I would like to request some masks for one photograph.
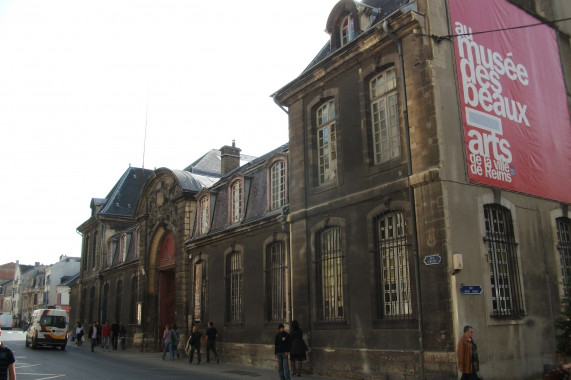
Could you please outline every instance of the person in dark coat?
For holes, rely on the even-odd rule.
[[[195,325],[192,330],[192,332],[187,342],[187,349],[189,356],[189,363],[192,363],[195,350],[197,353],[197,366],[201,361],[201,351],[200,353],[201,345],[202,335],[197,326]]]
[[[470,326],[464,326],[464,333],[458,342],[457,348],[458,366],[459,371],[462,373],[461,380],[479,380],[477,373],[479,369],[479,363],[476,345],[473,338],[474,329]]]
[[[118,346],[118,342],[120,330],[120,325],[118,324],[116,320],[115,320],[111,326],[111,334],[112,348],[113,350],[117,350]]]
[[[303,361],[307,359],[306,352],[309,350],[303,338],[303,332],[300,327],[298,322],[294,319],[291,323],[290,340],[290,359],[292,363],[292,369],[293,375],[301,376],[301,372]]]
[[[278,326],[279,331],[275,338],[275,356],[278,361],[278,368],[279,372],[280,380],[290,380],[290,374],[288,362],[288,358],[290,349],[290,338],[288,333],[284,331],[284,326],[281,322]]]

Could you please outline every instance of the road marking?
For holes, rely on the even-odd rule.
[[[38,366],[41,364],[29,364],[21,363],[17,363],[16,366],[16,368],[25,368]]]
[[[67,376],[63,374],[61,375],[51,374],[47,374],[29,373],[17,373],[17,375],[25,375],[44,376],[49,376],[47,377],[43,377],[36,379],[38,380],[42,380],[51,379],[59,377],[63,377]]]

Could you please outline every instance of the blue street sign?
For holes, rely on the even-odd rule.
[[[425,265],[430,265],[439,264],[441,261],[441,256],[437,255],[428,255],[430,256],[425,256],[424,260],[423,260]]]
[[[483,290],[481,286],[477,285],[461,285],[460,290],[461,294],[468,295],[478,295],[482,294]]]

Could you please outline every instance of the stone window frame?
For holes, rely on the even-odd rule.
[[[226,251],[224,256],[225,294],[225,324],[228,326],[242,326],[244,322],[244,303],[245,299],[244,288],[244,254],[243,247],[239,246],[235,246]],[[233,294],[235,290],[238,294]]]
[[[315,119],[317,142],[316,150],[317,158],[317,172],[318,184],[321,185],[335,181],[337,174],[337,169],[338,165],[337,158],[337,127],[338,121],[335,102],[335,99],[329,99],[322,102],[317,108],[315,112]]]
[[[267,194],[270,194],[267,198],[267,210],[275,210],[280,208],[287,204],[288,204],[288,171],[287,156],[283,154],[277,155],[267,162],[266,166],[267,170]],[[279,164],[283,165],[281,171],[281,181],[275,185],[274,180],[274,168]]]
[[[198,200],[198,214],[197,212],[198,220],[197,227],[198,235],[202,235],[206,234],[209,230],[210,226],[210,194],[206,194],[201,196]]]
[[[228,220],[230,225],[238,223],[243,219],[245,213],[244,202],[245,182],[243,176],[239,176],[230,180],[228,187]],[[236,185],[238,188],[238,193],[236,193]]]
[[[264,312],[265,316],[264,319],[266,324],[269,328],[274,329],[277,323],[282,323],[285,325],[289,319],[291,306],[289,297],[290,279],[289,253],[287,242],[287,235],[283,234],[276,234],[276,236],[266,240],[263,245],[264,249],[263,255],[264,263],[264,287],[265,295]],[[281,246],[283,261],[276,266],[274,261],[271,260],[272,254],[272,247]],[[276,306],[274,300],[275,290],[274,285],[281,279],[280,287],[281,291],[282,306]]]
[[[352,13],[349,13],[344,15],[344,16],[340,18],[339,29],[340,46],[342,47],[346,45],[350,42],[356,38],[355,29],[355,22],[354,17]]]

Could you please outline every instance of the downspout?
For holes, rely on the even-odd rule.
[[[418,248],[417,223],[415,200],[414,190],[411,184],[411,177],[413,173],[409,123],[405,76],[404,60],[403,56],[402,43],[393,33],[387,20],[383,21],[383,30],[393,41],[397,45],[399,58],[400,70],[401,74],[400,77],[401,91],[403,95],[403,113],[405,128],[405,134],[407,161],[408,189],[408,193],[411,212],[412,251],[415,271],[416,299],[417,306],[418,336],[420,368],[419,379],[424,379],[424,354],[423,331],[421,296]]]

